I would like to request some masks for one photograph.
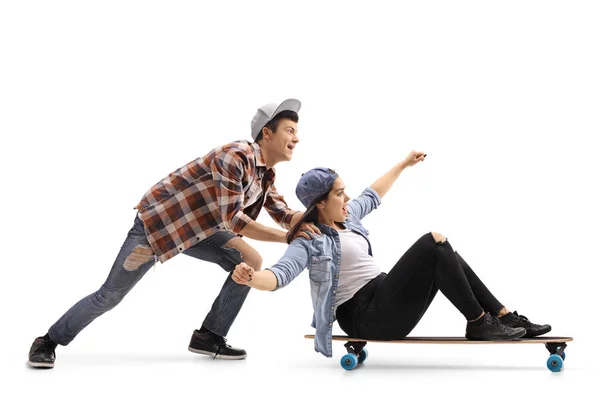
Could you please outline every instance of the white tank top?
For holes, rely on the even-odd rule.
[[[339,280],[335,303],[335,308],[351,298],[365,285],[380,274],[380,268],[373,257],[368,252],[368,243],[364,237],[347,229],[338,232],[340,238],[341,252],[341,258]]]

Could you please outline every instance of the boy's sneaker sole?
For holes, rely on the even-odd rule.
[[[234,360],[238,360],[245,359],[247,355],[245,354],[237,356],[217,354],[213,352],[195,349],[191,347],[188,347],[188,351],[198,354],[206,355],[217,359]]]
[[[48,369],[54,368],[54,363],[50,363],[36,362],[28,361],[28,365],[33,368]]]

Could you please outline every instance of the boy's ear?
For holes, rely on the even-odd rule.
[[[273,130],[272,132],[269,128],[265,127],[264,126],[262,130],[263,138],[267,138],[272,139],[273,135],[274,135]]]

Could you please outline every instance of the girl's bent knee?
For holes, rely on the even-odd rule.
[[[438,243],[442,243],[446,241],[446,238],[442,235],[438,233],[434,232],[431,232],[431,234],[436,242]]]

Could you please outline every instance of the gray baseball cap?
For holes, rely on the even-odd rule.
[[[303,205],[308,208],[312,203],[313,201],[331,190],[334,182],[338,176],[336,172],[328,168],[314,168],[303,174],[302,175],[296,187],[296,195]]]
[[[275,103],[271,103],[261,106],[257,111],[251,122],[251,136],[255,141],[263,127],[279,113],[283,111],[293,111],[298,113],[301,107],[301,102],[296,99],[288,99],[279,104]]]

